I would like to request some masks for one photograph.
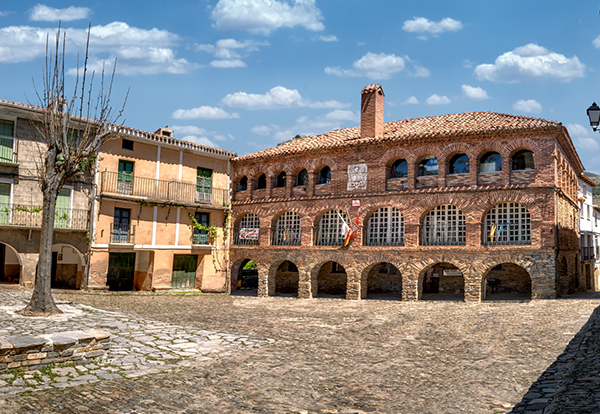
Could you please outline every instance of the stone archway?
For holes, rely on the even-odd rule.
[[[420,291],[419,300],[437,300],[460,301],[464,301],[465,280],[462,272],[456,265],[446,262],[437,262],[426,269],[421,273],[419,284]]]
[[[52,248],[52,265],[51,284],[52,288],[71,289],[81,289],[82,276],[85,272],[85,259],[79,250],[73,246],[68,244],[55,244]]]
[[[22,269],[23,269],[21,256],[11,245],[4,243],[0,243],[0,283],[19,283],[22,276]]]
[[[275,278],[275,284],[274,293],[278,296],[289,296],[296,297],[298,296],[299,280],[299,272],[295,263],[287,260],[278,265],[274,276]]]
[[[231,295],[253,296],[257,296],[258,292],[258,269],[256,263],[248,258],[246,258],[236,262],[232,267],[231,278]]]
[[[379,262],[365,268],[363,272],[362,283],[366,283],[366,295],[363,296],[368,299],[391,300],[402,300],[402,276],[400,270],[390,262]]]
[[[327,261],[318,268],[316,284],[316,297],[341,298],[346,298],[348,277],[346,270],[342,265],[334,261]]]
[[[482,279],[482,292],[481,296],[482,300],[531,300],[532,292],[532,280],[527,270],[519,265],[512,263],[501,263],[491,268],[487,271]]]

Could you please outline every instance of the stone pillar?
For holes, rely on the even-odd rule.
[[[361,281],[360,274],[355,269],[351,268],[352,269],[346,269],[347,284],[346,287],[346,299],[353,300],[360,300],[362,291],[361,286]]]
[[[465,223],[466,239],[466,246],[479,246],[481,243],[481,238],[482,224],[478,222],[474,223]]]
[[[298,294],[298,299],[311,299],[313,298],[311,282],[311,274],[310,270],[305,270],[300,268],[298,269],[299,273]]]
[[[258,286],[257,297],[268,297],[271,292],[271,283],[274,290],[274,280],[272,281],[269,280],[268,268],[258,264]]]
[[[438,183],[437,188],[442,188],[446,186],[446,181],[448,170],[448,162],[446,161],[442,161],[441,163],[438,159]]]
[[[292,197],[292,189],[296,182],[297,178],[297,176],[294,176],[290,175],[286,177],[286,198],[288,199]]]
[[[405,241],[404,245],[408,247],[415,247],[419,246],[419,242],[420,224],[405,224]]]
[[[402,278],[402,301],[418,301],[419,297],[418,274],[414,274],[409,272],[402,272],[401,276]]]
[[[308,182],[307,196],[314,196],[315,194],[315,186],[318,181],[318,172],[314,172],[312,173],[308,173],[309,183]]]
[[[472,186],[476,186],[477,184],[478,170],[478,159],[476,158],[470,158],[469,161],[469,185]]]
[[[475,275],[470,273],[466,274],[463,274],[464,282],[464,302],[480,302],[482,299],[482,294],[481,290],[482,284],[482,276],[484,275],[479,274]]]
[[[510,173],[512,165],[511,159],[510,156],[505,156],[507,157],[502,156],[502,180],[501,185],[509,185],[510,183]]]

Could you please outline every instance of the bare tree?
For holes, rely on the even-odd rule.
[[[123,113],[124,104],[120,111],[114,113],[110,101],[116,65],[115,61],[107,89],[104,83],[104,68],[102,71],[99,90],[94,91],[94,73],[88,74],[88,54],[91,25],[88,30],[85,58],[81,72],[78,64],[73,94],[68,101],[65,95],[65,47],[66,35],[59,26],[56,37],[55,51],[50,50],[49,36],[47,39],[45,68],[43,76],[43,92],[35,90],[42,110],[37,119],[32,119],[32,131],[45,149],[38,166],[38,177],[43,196],[43,210],[38,266],[33,293],[29,305],[19,312],[28,315],[45,315],[61,313],[51,296],[52,246],[53,240],[56,202],[61,188],[72,178],[78,174],[89,172],[93,167],[97,152],[101,145],[112,136],[116,135],[120,128],[115,125]]]

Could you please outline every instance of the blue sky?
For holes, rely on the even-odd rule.
[[[445,1],[351,0],[214,0],[128,1],[105,0],[101,2],[58,1],[41,3],[22,1],[0,5],[0,67],[2,99],[38,104],[32,81],[41,86],[46,33],[54,35],[60,19],[67,36],[67,68],[76,67],[76,53],[83,54],[87,26],[91,22],[90,68],[100,69],[103,61],[118,59],[113,102],[118,108],[128,87],[130,92],[125,111],[125,125],[150,132],[168,124],[178,138],[216,146],[242,155],[269,147],[299,134],[310,135],[359,124],[360,92],[363,86],[381,82],[386,96],[385,121],[467,111],[492,111],[544,118],[565,123],[587,171],[600,173],[600,137],[591,130],[584,110],[600,97],[600,19],[598,1],[550,1],[526,0],[495,2],[476,0]]]

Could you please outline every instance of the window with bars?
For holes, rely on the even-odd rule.
[[[259,245],[260,227],[260,221],[258,217],[253,213],[249,213],[242,218],[240,222],[239,226],[236,232],[234,232],[234,244],[243,245]]]
[[[286,212],[280,216],[277,222],[275,230],[273,233],[272,241],[272,245],[301,245],[301,224],[299,215],[294,212]]]
[[[344,244],[345,237],[344,234],[344,226],[350,226],[347,215],[340,210],[330,210],[321,217],[315,245],[322,246],[339,246]]]
[[[465,218],[463,214],[459,209],[451,204],[441,205],[436,207],[428,213],[424,220],[422,234],[422,245],[462,245],[466,244],[466,235]]]
[[[531,222],[529,210],[517,203],[503,203],[495,206],[488,212],[484,220],[484,238],[483,243],[486,245],[502,245],[525,244],[531,244]]]
[[[393,207],[382,207],[373,213],[368,220],[366,238],[366,245],[375,246],[399,246],[404,245],[404,218],[397,208]]]

